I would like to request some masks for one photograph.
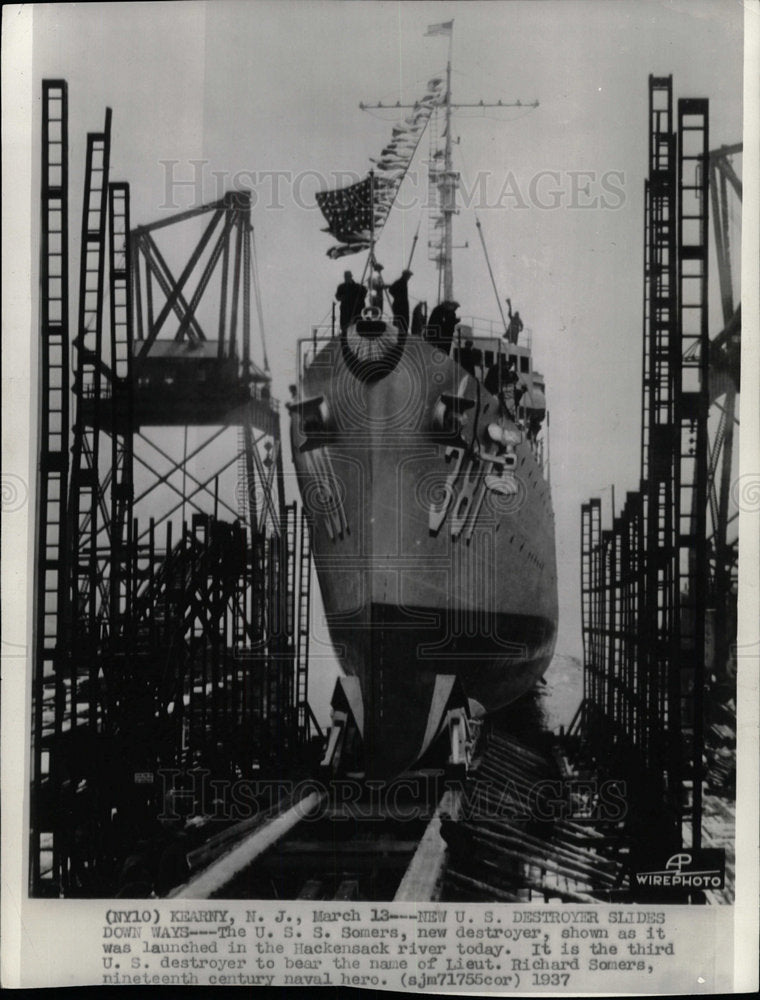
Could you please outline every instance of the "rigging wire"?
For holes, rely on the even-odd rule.
[[[393,197],[389,205],[379,229],[375,227],[373,213],[373,236],[372,247],[365,263],[362,275],[362,283],[370,265],[370,260],[374,259],[374,249],[395,204],[404,181],[408,175],[411,166],[436,110],[434,105],[423,127],[411,152],[393,193]],[[370,172],[374,173],[374,167]],[[363,110],[370,111],[365,107]],[[369,276],[371,279],[371,268]]]
[[[402,106],[401,98],[397,97],[398,105],[391,103],[381,108],[372,108],[364,106],[360,109],[374,118],[381,121],[388,122],[392,121],[392,118],[384,118],[383,114],[391,112],[394,114],[404,113],[410,110]],[[418,93],[418,87],[426,86],[429,80],[445,74],[445,67],[433,71],[425,76],[421,76],[407,85],[407,89],[413,93]],[[384,99],[393,100],[393,96],[399,92],[395,90],[382,95],[376,103],[382,104]]]
[[[483,251],[497,304],[504,328],[505,335],[507,334],[508,328],[490,260],[481,222],[477,212],[473,209],[476,225]],[[457,144],[458,154],[462,162],[462,173],[465,177],[466,182],[469,182],[469,175],[466,166],[461,144]]]
[[[432,113],[427,119],[419,135],[405,167],[394,192],[393,198],[389,206],[383,222],[380,228],[380,232],[384,228],[385,222],[390,215],[397,198],[402,185],[408,174],[411,165],[415,157],[432,118]]]
[[[415,234],[413,238],[412,245],[406,268],[408,271],[411,267],[411,266],[419,236],[421,225],[422,220],[420,216]]]
[[[532,106],[525,105],[520,108],[510,107],[505,107],[501,109],[491,107],[460,108],[454,110],[457,117],[470,119],[479,118],[502,122],[509,122],[518,121],[525,117],[529,113],[536,109]],[[502,114],[497,114],[491,113],[495,110],[507,111],[511,113],[511,117],[506,117]]]
[[[502,306],[489,257],[482,228],[481,222],[476,213],[475,214],[476,226],[479,234],[492,285],[499,310],[504,328],[505,336],[507,333],[508,329]]]
[[[261,288],[258,261],[258,256],[256,248],[255,228],[251,225],[251,254],[254,289],[254,294],[262,346],[264,371],[268,372],[270,371],[267,353],[264,321],[261,294]]]

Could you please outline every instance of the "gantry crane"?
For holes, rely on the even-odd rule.
[[[110,181],[110,108],[102,131],[88,135],[80,247],[79,300],[71,360],[68,333],[68,164],[67,89],[64,81],[43,82],[40,295],[40,460],[38,486],[36,605],[33,689],[30,883],[33,893],[51,895],[113,894],[136,881],[123,867],[138,841],[166,838],[160,822],[169,796],[197,797],[192,774],[202,768],[212,780],[244,778],[283,766],[303,748],[314,723],[308,704],[308,618],[311,563],[305,524],[285,496],[278,402],[272,397],[262,334],[261,364],[253,358],[252,289],[261,315],[249,192],[235,191],[210,204],[132,229],[129,184]]]

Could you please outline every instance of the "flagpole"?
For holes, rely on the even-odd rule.
[[[375,236],[374,209],[374,169],[369,170],[370,186],[370,263],[374,266],[375,254],[374,256]],[[371,272],[370,274],[370,283],[371,281]]]
[[[417,229],[414,236],[412,245],[406,269],[410,270],[413,258],[418,240],[421,223],[421,219],[418,223]]]

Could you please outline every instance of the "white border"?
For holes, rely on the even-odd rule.
[[[31,359],[29,334],[32,327],[31,260],[32,176],[32,86],[32,7],[28,5],[6,5],[2,15],[2,178],[3,182],[2,341],[2,475],[20,477],[27,486],[27,495],[31,500],[30,471],[36,472],[29,416]],[[34,519],[29,517],[30,502],[3,519],[1,576],[2,596],[2,690],[0,776],[2,795],[2,855],[0,905],[0,981],[4,987],[20,983],[21,940],[23,928],[22,909],[27,891],[23,869],[25,834],[25,746],[28,742],[27,685],[31,628],[31,593],[28,567]],[[18,642],[24,636],[26,649],[14,651],[8,642]]]
[[[739,514],[739,607],[737,637],[738,664],[737,683],[736,880],[734,915],[734,988],[736,992],[757,990],[758,986],[758,835],[758,786],[760,779],[758,752],[760,648],[760,427],[760,291],[757,280],[760,269],[760,92],[760,1],[745,0],[744,90],[742,236],[742,342],[740,474],[750,476],[751,500]]]
[[[739,992],[757,989],[758,880],[758,675],[760,664],[760,566],[760,520],[757,495],[760,484],[760,295],[757,278],[760,259],[760,104],[757,81],[760,77],[760,0],[744,0],[745,31],[743,168],[742,285],[743,326],[741,472],[752,478],[752,498],[740,515],[740,599],[737,713],[739,746],[737,763],[736,900],[734,911],[734,991]],[[34,329],[30,219],[35,219],[32,125],[33,121],[32,38],[33,5],[6,5],[2,25],[3,242],[2,369],[3,403],[3,475],[20,476],[32,496],[32,478],[36,472],[36,421],[28,420],[35,337],[28,346],[27,335]],[[21,949],[25,919],[40,905],[26,906],[26,827],[28,740],[28,658],[26,650],[17,651],[7,644],[24,635],[28,650],[31,633],[31,578],[24,570],[32,561],[34,524],[28,504],[4,519],[2,537],[3,653],[0,663],[2,678],[0,785],[2,789],[2,890],[0,902],[0,979],[5,987],[21,983]],[[61,915],[83,911],[81,900],[61,905]],[[55,963],[52,934],[44,958],[48,969]],[[47,931],[54,930],[55,922],[47,912]],[[59,983],[67,984],[63,969]]]

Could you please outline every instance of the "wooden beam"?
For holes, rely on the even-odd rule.
[[[447,846],[441,835],[441,817],[457,819],[461,810],[462,798],[462,789],[450,789],[445,792],[421,840],[394,898],[394,902],[417,902],[438,900],[447,857]]]
[[[342,858],[354,855],[374,855],[406,853],[411,855],[418,846],[418,840],[407,840],[401,841],[390,838],[380,838],[371,840],[348,842],[337,840],[319,842],[298,840],[285,842],[277,846],[276,851],[277,855],[285,855],[302,853],[306,854],[311,853],[315,855],[333,854],[338,855]]]
[[[187,898],[206,899],[226,886],[245,868],[283,837],[310,813],[317,809],[326,797],[326,793],[314,792],[301,799],[286,810],[272,818],[248,837],[239,845],[214,862],[209,867],[186,883],[174,889],[168,894],[168,898]]]

